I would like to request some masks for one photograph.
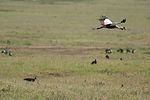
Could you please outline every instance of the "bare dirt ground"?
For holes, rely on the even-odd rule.
[[[88,52],[92,52],[102,50],[105,48],[103,47],[84,47],[86,46],[82,47],[84,46],[80,47],[81,46],[77,47],[70,47],[56,46],[0,46],[1,49],[7,48],[13,51],[18,51],[16,52],[21,51],[33,51],[31,52],[35,51],[33,52],[38,51],[36,52],[40,51],[47,52],[51,52],[55,54],[55,53],[62,54],[62,55],[65,54],[71,55],[78,54],[87,54]]]

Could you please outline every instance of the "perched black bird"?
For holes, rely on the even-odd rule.
[[[97,60],[95,58],[95,60],[90,63],[92,64],[97,64]]]
[[[108,59],[110,58],[108,55],[104,56]]]
[[[35,82],[34,81],[38,78],[34,77],[36,78],[24,78],[25,81]]]
[[[122,87],[125,85],[121,84],[121,88]]]

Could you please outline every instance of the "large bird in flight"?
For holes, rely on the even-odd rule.
[[[101,24],[101,26],[97,28],[92,28],[95,29],[93,30],[98,29],[96,30],[104,28],[113,29],[117,28],[118,29],[124,30],[127,29],[119,24],[121,24],[126,22],[126,19],[124,19],[120,22],[113,22],[106,16],[101,16],[101,18],[99,20]]]

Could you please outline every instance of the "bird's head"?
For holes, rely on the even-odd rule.
[[[104,20],[108,18],[109,17],[105,16],[102,15],[99,20]]]

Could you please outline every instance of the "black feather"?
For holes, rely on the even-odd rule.
[[[126,18],[122,20],[121,23],[125,23],[126,22]]]

